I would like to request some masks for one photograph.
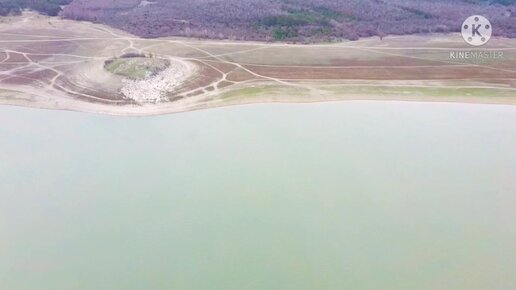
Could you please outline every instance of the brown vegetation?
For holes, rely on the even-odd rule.
[[[464,0],[422,0],[416,1],[394,0],[351,0],[347,1],[325,0],[291,0],[287,1],[269,0],[158,0],[151,1],[129,0],[108,1],[102,0],[75,0],[61,13],[65,18],[98,22],[126,30],[143,37],[178,36],[218,39],[261,40],[286,40],[296,42],[329,41],[345,38],[353,40],[362,37],[436,32],[441,33],[459,31],[462,21],[467,17],[474,14],[481,14],[490,18],[496,28],[495,34],[516,38],[516,4],[511,0],[486,1]]]

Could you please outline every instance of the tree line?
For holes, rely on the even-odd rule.
[[[31,9],[50,16],[57,16],[61,10],[61,6],[68,4],[73,0],[0,0],[0,16],[6,16],[12,14],[19,14],[24,9]]]

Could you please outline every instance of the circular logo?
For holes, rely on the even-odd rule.
[[[482,16],[478,15],[474,15],[467,18],[462,25],[461,33],[465,41],[469,44],[475,46],[481,46],[487,43],[491,37],[492,33],[492,26],[489,20]]]

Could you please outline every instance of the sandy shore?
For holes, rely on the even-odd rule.
[[[406,97],[408,96],[376,96],[356,95],[310,96],[272,95],[249,99],[244,98],[226,101],[214,100],[209,101],[191,100],[183,102],[164,103],[133,105],[113,105],[73,100],[61,99],[60,101],[50,102],[43,100],[39,102],[29,98],[16,97],[7,99],[0,97],[0,105],[8,105],[28,107],[43,109],[60,110],[64,110],[120,116],[148,116],[169,114],[223,107],[270,103],[321,103],[336,102],[359,101],[394,101],[417,102],[448,103],[458,103],[481,104],[504,105],[516,106],[516,95],[514,98],[494,97],[450,97],[420,96]]]

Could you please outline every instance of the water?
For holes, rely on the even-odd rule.
[[[147,118],[126,118],[0,106],[0,290],[109,290],[220,289],[227,290],[380,289],[457,290],[516,289],[516,123],[516,107],[505,106],[382,102],[349,102],[345,103],[290,105],[254,105]]]

